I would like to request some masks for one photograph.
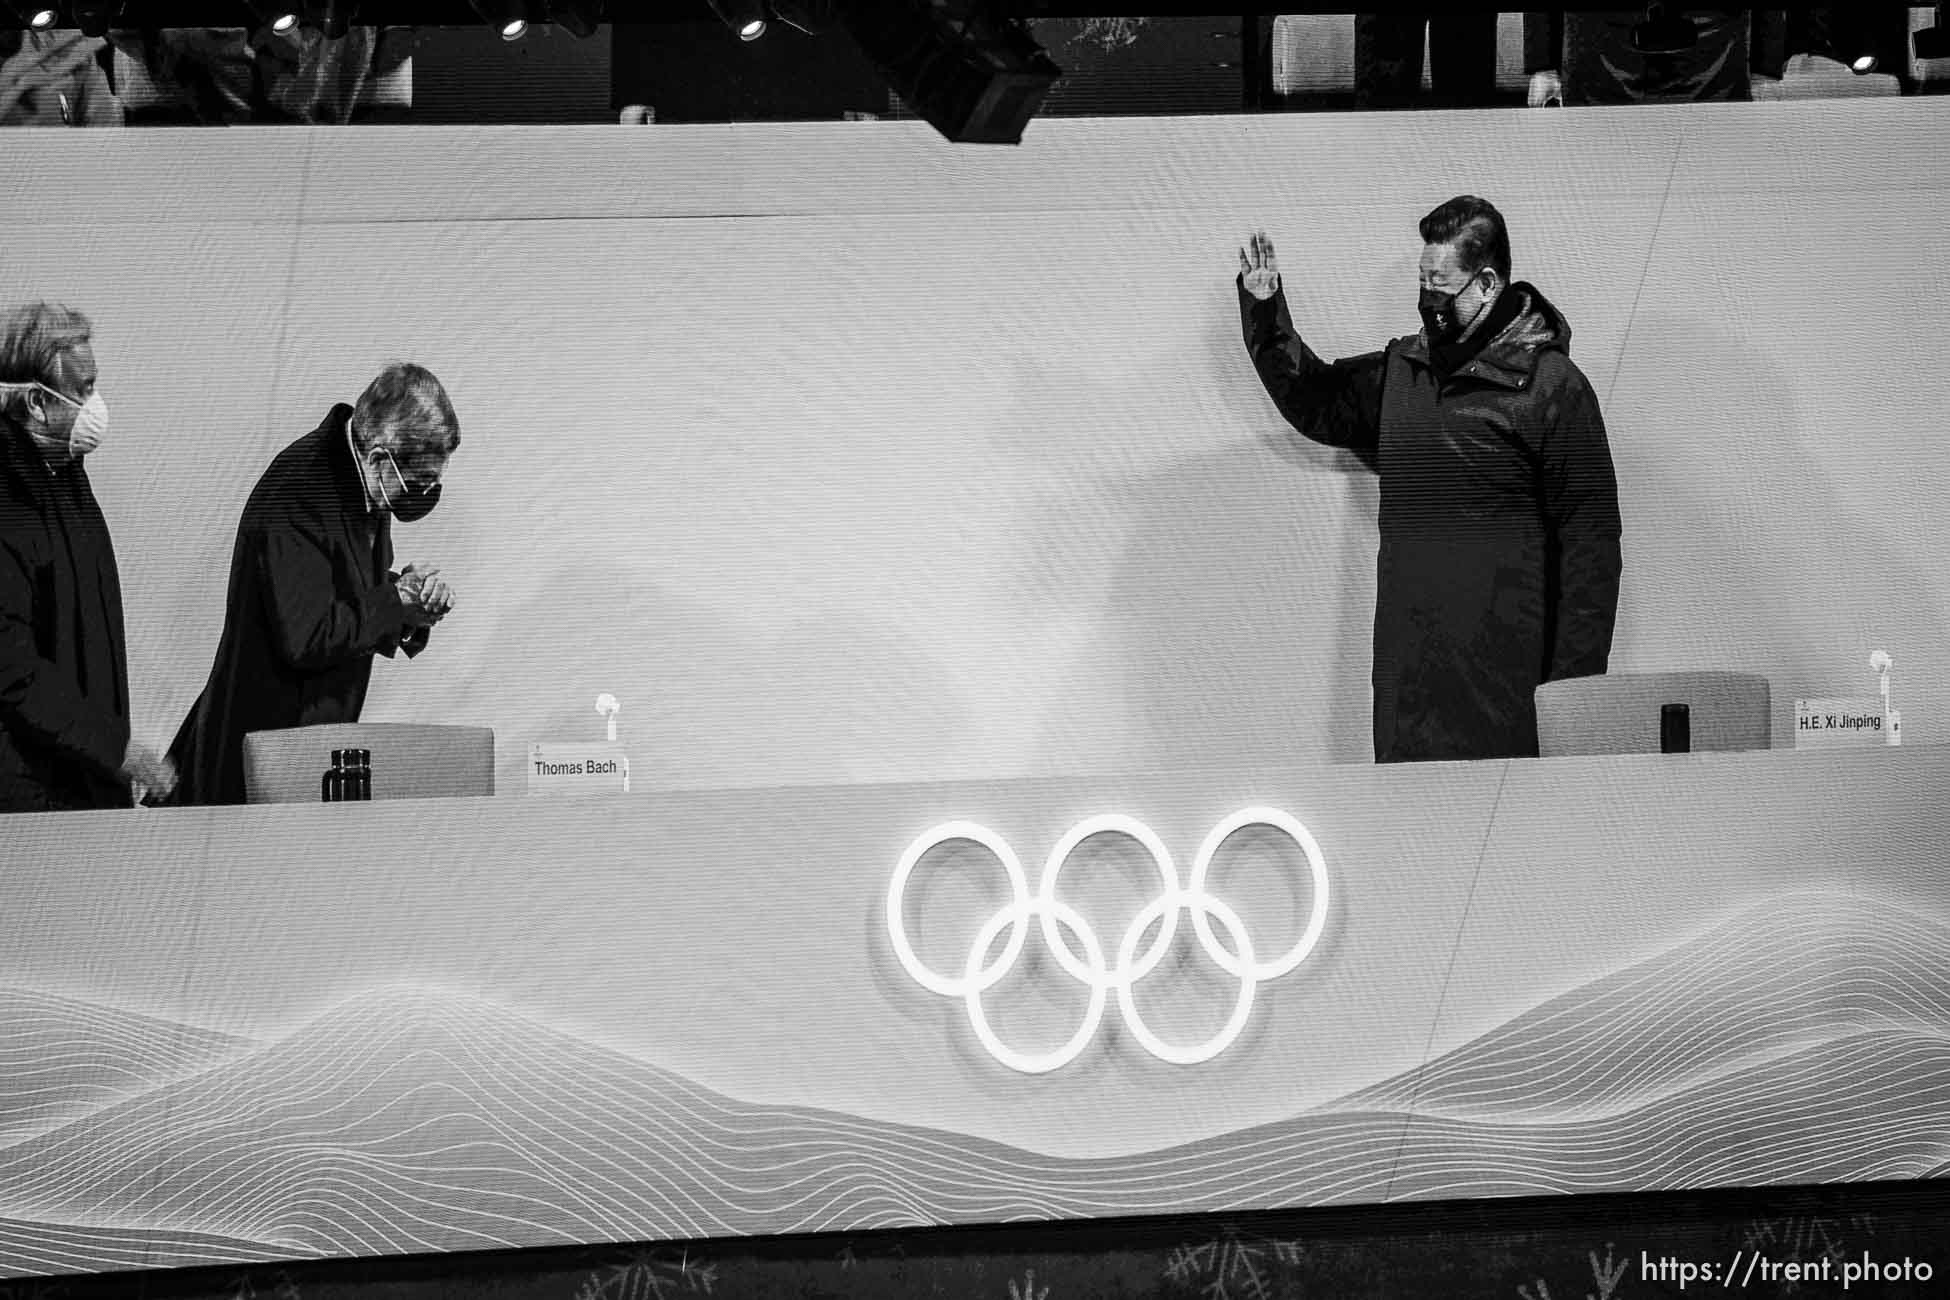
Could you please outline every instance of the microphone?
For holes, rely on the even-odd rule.
[[[1887,743],[1891,745],[1901,745],[1900,716],[1892,710],[1890,700],[1890,672],[1893,666],[1893,658],[1884,649],[1877,649],[1870,655],[1869,667],[1878,674],[1880,695],[1882,700],[1885,734]]]
[[[598,713],[606,717],[606,741],[612,744],[617,741],[617,730],[616,715],[620,710],[620,704],[613,694],[603,693],[596,698],[595,708]]]

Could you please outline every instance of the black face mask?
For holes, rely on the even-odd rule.
[[[1450,294],[1428,289],[1419,290],[1418,310],[1431,346],[1438,346],[1453,343],[1475,322],[1475,316],[1468,323],[1459,320],[1456,308],[1457,299],[1469,286]],[[1485,309],[1486,304],[1479,304],[1477,316]]]
[[[406,482],[390,452],[381,448],[401,485],[402,491],[397,497],[387,491],[383,469],[377,475],[383,503],[396,519],[409,523],[422,519],[432,512],[440,499],[441,487],[437,482],[430,487],[415,486]]]

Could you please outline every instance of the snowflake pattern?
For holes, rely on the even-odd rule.
[[[905,1247],[898,1241],[883,1246],[864,1256],[857,1250],[854,1242],[848,1238],[834,1257],[843,1271],[861,1267],[863,1259],[899,1260],[904,1269],[906,1261]]]
[[[21,1282],[0,1282],[0,1300],[57,1300],[63,1287],[60,1282],[52,1282],[45,1279],[35,1279]]]
[[[1604,1264],[1600,1264],[1595,1250],[1589,1252],[1588,1257],[1598,1289],[1594,1300],[1610,1300],[1620,1284],[1627,1267],[1628,1259],[1614,1260],[1612,1243],[1607,1242]]]
[[[1048,1300],[1050,1290],[1047,1285],[1038,1290],[1035,1284],[1035,1274],[1033,1269],[1027,1269],[1021,1287],[1012,1278],[1008,1284],[1009,1300]]]
[[[1875,1235],[1873,1214],[1855,1213],[1842,1218],[1812,1214],[1792,1214],[1776,1218],[1757,1219],[1749,1224],[1743,1239],[1743,1248],[1776,1259],[1816,1264],[1824,1260],[1831,1261],[1830,1268],[1838,1273],[1849,1257],[1844,1235],[1851,1230],[1858,1235]],[[1791,1294],[1802,1290],[1802,1281],[1790,1278],[1782,1281],[1783,1290]]]
[[[230,1295],[230,1300],[302,1300],[300,1289],[287,1272],[280,1271],[274,1280],[255,1279],[250,1273],[239,1274]]]
[[[1605,1254],[1602,1262],[1595,1249],[1586,1253],[1595,1289],[1585,1293],[1585,1300],[1612,1300],[1622,1282],[1632,1257],[1629,1253],[1623,1258],[1616,1258],[1614,1244],[1607,1241]],[[1553,1300],[1546,1280],[1537,1277],[1531,1284],[1520,1284],[1517,1289],[1522,1300]]]
[[[576,1300],[661,1300],[667,1296],[686,1293],[710,1294],[717,1279],[717,1266],[706,1261],[694,1260],[686,1250],[673,1259],[666,1251],[642,1251],[634,1254],[623,1262],[595,1271],[576,1293]]]
[[[1270,1265],[1293,1266],[1304,1259],[1304,1245],[1296,1240],[1272,1240],[1246,1236],[1229,1227],[1221,1236],[1199,1244],[1181,1244],[1168,1255],[1164,1276],[1177,1285],[1196,1287],[1198,1293],[1210,1300],[1271,1300]]]

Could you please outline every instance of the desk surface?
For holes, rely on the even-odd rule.
[[[41,1035],[35,1086],[0,1072],[0,1272],[440,1249],[1441,1197],[1927,1175],[1950,1160],[1950,748],[1198,772],[1029,781],[20,816],[0,821],[0,903],[9,917],[0,1026]],[[1294,815],[1318,841],[1331,889],[1321,942],[1295,971],[1259,985],[1239,1040],[1203,1065],[1167,1065],[1146,1052],[1114,998],[1076,1061],[1043,1075],[1007,1069],[983,1048],[963,1005],[916,985],[889,942],[884,900],[901,851],[929,826],[977,820],[1015,847],[1033,889],[1052,845],[1085,816],[1126,813],[1153,829],[1184,877],[1208,829],[1248,804]],[[1210,883],[1265,955],[1289,946],[1312,905],[1304,857],[1280,838],[1248,833],[1214,857]],[[1007,895],[993,861],[951,849],[921,859],[905,910],[922,960],[958,972],[975,933]],[[1022,1051],[1052,1049],[1076,1027],[1088,996],[1030,929],[1023,961],[983,997],[996,1033]],[[1106,835],[1070,855],[1059,888],[1113,958],[1129,918],[1159,891],[1155,865],[1131,840]],[[1134,1003],[1159,1035],[1193,1043],[1222,1025],[1240,989],[1200,953],[1189,924]]]

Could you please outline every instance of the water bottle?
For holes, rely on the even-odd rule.
[[[340,749],[332,751],[331,768],[321,776],[321,801],[328,802],[343,801],[349,797],[346,788],[347,773],[345,767],[347,751]]]

